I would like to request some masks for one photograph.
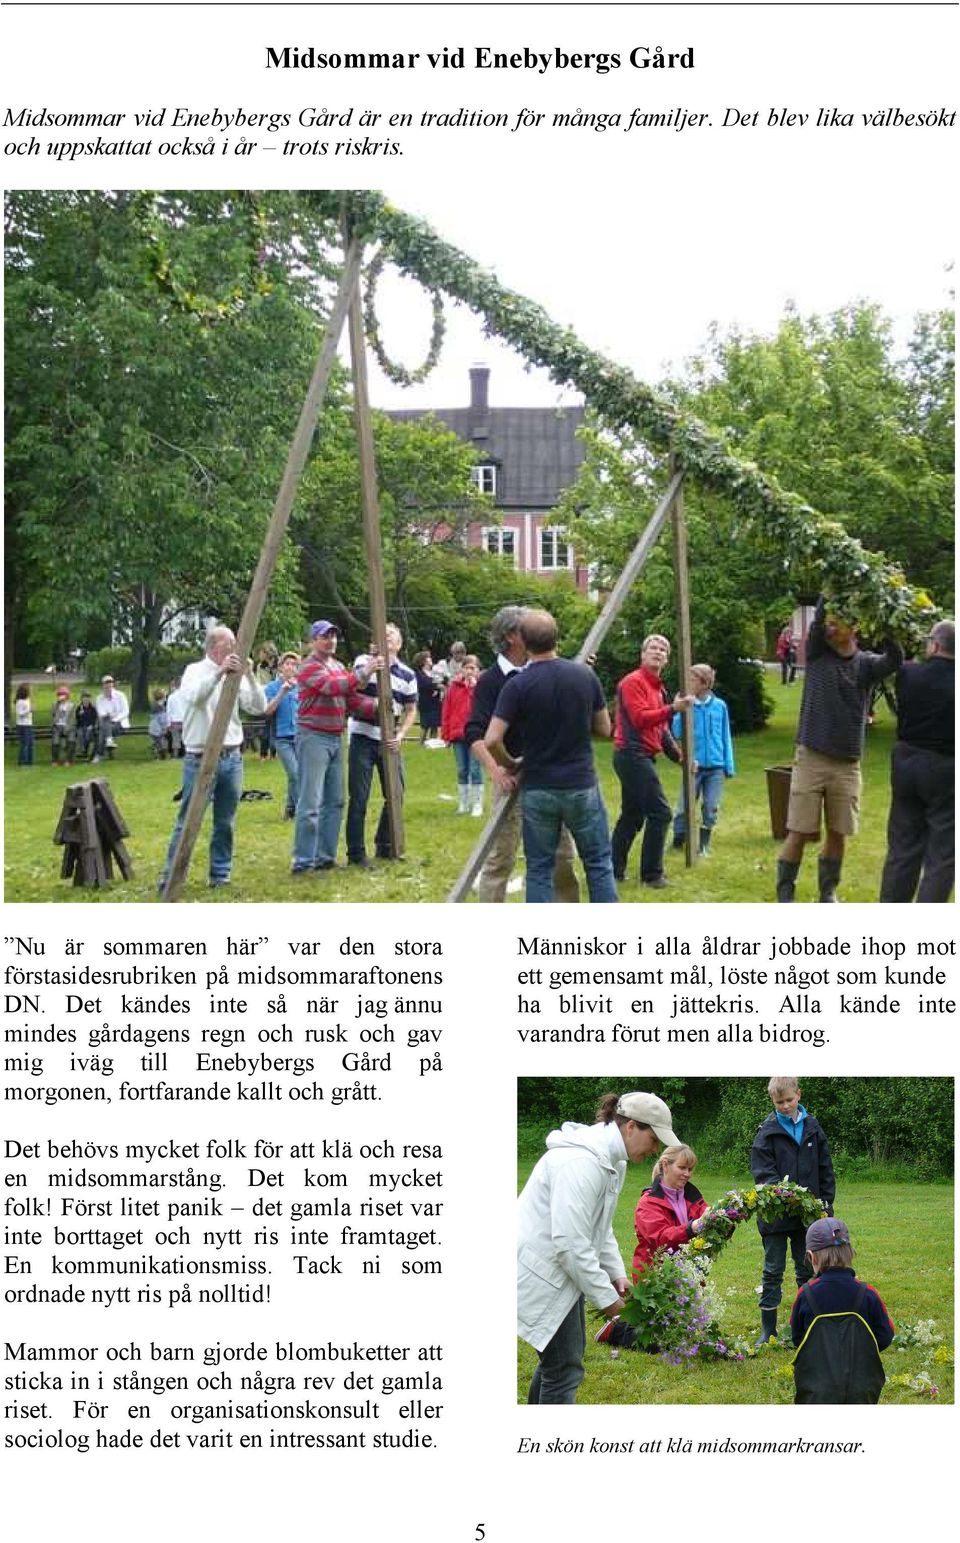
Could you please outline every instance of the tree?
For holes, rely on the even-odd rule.
[[[423,605],[424,585],[436,577],[440,552],[462,553],[470,521],[491,518],[490,500],[477,493],[470,476],[476,452],[432,417],[410,420],[372,414],[387,608],[407,637],[417,630],[410,601]],[[319,426],[315,454],[305,472],[292,532],[303,551],[303,587],[318,615],[324,605],[337,616],[351,643],[365,648],[369,632],[369,592],[364,542],[355,426],[352,410],[343,406],[325,413]]]
[[[717,671],[717,689],[728,703],[734,730],[744,732],[761,727],[771,711],[756,667],[748,663],[762,645],[761,618],[766,607],[785,606],[783,569],[772,552],[760,564],[756,559],[764,544],[754,529],[747,536],[742,521],[723,499],[693,485],[685,491],[694,659],[709,661]],[[592,420],[581,431],[587,451],[578,481],[564,493],[554,518],[566,528],[580,556],[591,564],[600,589],[610,589],[649,519],[665,484],[664,472],[637,437],[626,432],[612,437]],[[642,638],[653,631],[676,636],[676,589],[669,535],[664,532],[604,644],[600,667],[608,686],[637,665]],[[675,658],[666,678],[679,687]]]
[[[12,193],[7,204],[7,529],[27,626],[35,638],[48,637],[53,616],[60,634],[78,642],[107,621],[115,640],[134,649],[134,704],[145,705],[148,659],[168,630],[211,614],[235,621],[246,593],[318,343],[330,231],[286,194],[271,195],[266,207],[247,194]],[[278,563],[264,628],[293,636],[302,618],[295,551],[289,544]]]
[[[723,433],[743,458],[757,463],[860,539],[866,547],[881,550],[904,569],[910,581],[946,599],[953,587],[953,320],[949,313],[918,317],[907,358],[896,357],[892,324],[876,306],[861,303],[841,308],[825,318],[802,318],[789,310],[772,338],[715,330],[706,348],[688,363],[684,377],[670,387],[673,398]]]

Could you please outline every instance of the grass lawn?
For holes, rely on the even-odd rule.
[[[120,740],[116,760],[97,767],[52,768],[47,744],[38,744],[34,768],[16,768],[16,745],[6,747],[6,900],[11,901],[152,901],[176,810],[171,800],[179,784],[179,764],[154,762],[146,736]],[[239,812],[233,885],[215,896],[226,901],[310,900],[399,902],[444,900],[482,827],[479,821],[456,815],[455,773],[452,752],[423,750],[413,741],[403,751],[407,784],[405,811],[407,857],[402,863],[380,864],[370,871],[337,871],[294,883],[289,876],[291,826],[282,822],[284,777],[280,764],[247,757],[244,785],[273,793],[272,801],[243,803]],[[764,768],[789,764],[801,687],[784,688],[768,681],[776,711],[766,731],[736,740],[738,778],[728,783],[711,857],[688,872],[681,854],[668,853],[669,888],[659,893],[641,889],[636,879],[636,848],[632,876],[619,887],[623,902],[755,901],[772,899],[777,846],[770,835]],[[130,829],[128,845],[135,867],[134,879],[97,893],[59,879],[60,850],[51,843],[67,782],[99,774],[105,775]],[[864,764],[863,829],[850,848],[841,896],[846,901],[876,901],[885,849],[889,759],[894,728],[884,706],[869,735]],[[611,823],[619,809],[619,786],[612,771],[610,745],[597,745],[597,762]],[[213,899],[206,887],[206,835],[201,833],[183,899]],[[49,723],[52,689],[41,685],[34,694],[35,724]],[[810,855],[800,876],[798,900],[814,900],[815,862]],[[664,760],[658,763],[670,799],[677,798],[679,771]],[[370,845],[379,798],[372,797],[367,829]]]
[[[938,1346],[897,1349],[897,1340],[882,1356],[887,1379],[881,1403],[930,1403],[930,1396],[891,1382],[893,1377],[927,1372],[940,1392],[935,1402],[953,1402],[953,1187],[948,1184],[844,1182],[838,1179],[838,1213],[848,1222],[855,1247],[857,1273],[878,1289],[898,1330],[932,1318],[950,1356],[949,1364],[933,1359]],[[577,1402],[595,1404],[790,1404],[794,1401],[788,1317],[796,1286],[788,1263],[780,1321],[787,1333],[785,1344],[740,1363],[688,1361],[676,1368],[647,1353],[623,1352],[614,1360],[609,1350],[594,1343],[593,1335],[603,1320],[588,1313],[587,1376],[579,1391]],[[713,1279],[726,1305],[722,1328],[727,1336],[755,1341],[759,1332],[758,1288],[763,1250],[753,1221],[742,1224],[714,1266]],[[628,1271],[635,1244],[633,1217],[639,1193],[648,1180],[643,1169],[630,1166],[613,1225]],[[711,1172],[700,1164],[693,1179],[709,1202],[744,1180],[745,1174]],[[537,1358],[530,1346],[518,1341],[518,1402],[524,1403]],[[519,1161],[519,1187],[528,1178],[533,1158]]]

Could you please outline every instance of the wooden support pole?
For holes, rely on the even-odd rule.
[[[677,654],[679,669],[679,693],[688,694],[692,661],[692,638],[690,612],[688,546],[683,494],[681,489],[673,502],[672,519],[673,552],[676,592],[677,618]],[[685,821],[685,862],[687,867],[695,866],[698,856],[698,838],[695,823],[695,773],[692,711],[688,709],[681,714],[681,746],[683,753],[682,780]],[[676,456],[671,456],[671,467],[676,468]]]
[[[250,655],[272,577],[287,528],[291,510],[316,427],[317,417],[324,400],[350,303],[357,291],[362,258],[362,242],[351,241],[345,252],[344,267],[331,314],[325,328],[322,345],[291,444],[285,468],[239,628],[236,651],[243,661]],[[173,902],[179,898],[197,839],[226,732],[232,716],[240,686],[240,675],[232,674],[223,678],[212,723],[161,900]]]
[[[681,469],[675,468],[667,488],[663,495],[576,656],[580,662],[596,653],[619,614],[636,579],[648,559],[681,491],[684,475]],[[489,850],[517,795],[513,793],[500,803],[491,815],[447,897],[447,903],[461,903],[466,899]]]
[[[396,743],[392,685],[386,635],[386,607],[382,560],[381,531],[374,445],[368,392],[365,339],[361,300],[357,290],[349,307],[349,328],[354,394],[354,409],[358,441],[362,508],[372,633],[383,660],[378,683],[377,698],[385,797],[391,853],[394,858],[403,857],[405,847],[400,776],[400,750]]]

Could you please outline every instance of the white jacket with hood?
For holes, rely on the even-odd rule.
[[[625,1178],[627,1156],[617,1123],[588,1126],[569,1122],[546,1138],[547,1151],[536,1165],[519,1198],[518,1255],[518,1335],[538,1350],[543,1350],[581,1294],[601,1310],[618,1300],[612,1281],[628,1275],[612,1232],[612,1219]]]

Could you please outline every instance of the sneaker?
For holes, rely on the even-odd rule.
[[[606,1322],[594,1336],[595,1342],[600,1345],[608,1343],[613,1335],[616,1327],[619,1322],[619,1316],[606,1320]]]
[[[210,878],[208,881],[208,888],[213,889],[218,889],[228,887],[230,882],[229,878]]]
[[[642,879],[642,886],[659,890],[669,887],[668,881],[662,875],[649,879]]]
[[[348,866],[356,867],[363,870],[367,870],[373,868],[374,864],[371,858],[366,855],[361,856],[348,859]]]
[[[326,859],[318,862],[314,865],[314,871],[321,872],[342,869],[344,865],[332,859]]]

